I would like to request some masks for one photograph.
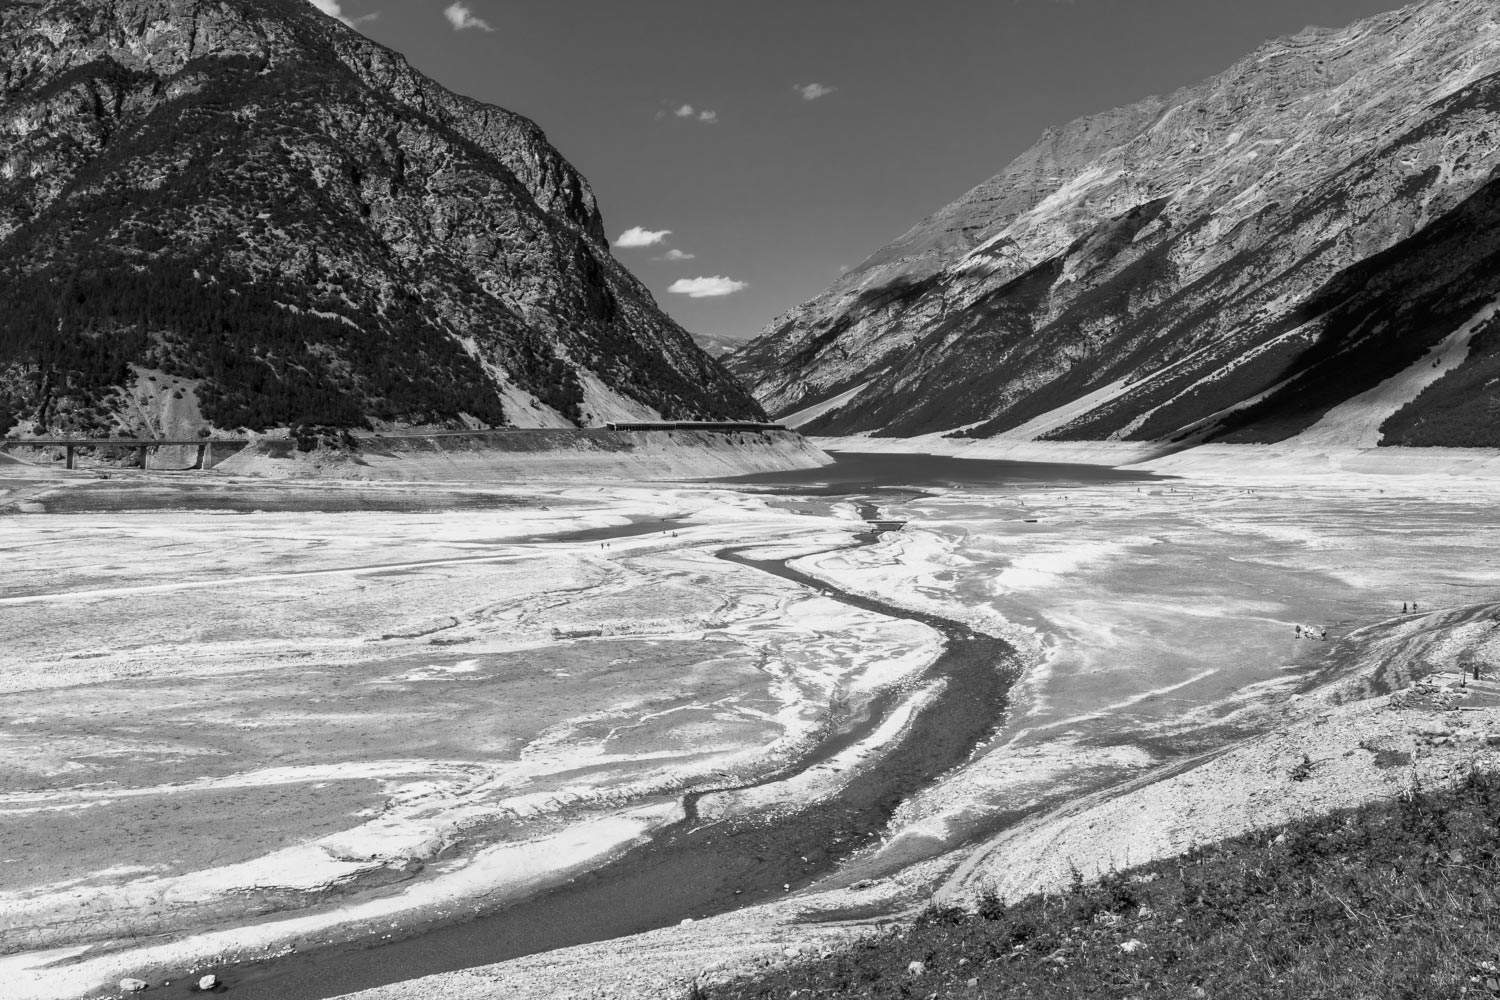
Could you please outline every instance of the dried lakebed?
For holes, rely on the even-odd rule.
[[[827,799],[802,805],[790,801],[771,815],[742,816],[716,822],[702,817],[699,803],[713,796],[766,787],[830,763],[884,725],[899,701],[893,692],[881,695],[859,717],[843,720],[816,750],[789,768],[748,784],[695,790],[683,797],[684,818],[622,857],[541,896],[490,915],[379,945],[297,953],[260,968],[241,969],[226,976],[238,996],[268,1000],[313,1000],[442,971],[495,962],[562,947],[638,933],[764,901],[812,885],[879,835],[902,800],[966,759],[976,744],[990,738],[1004,718],[1008,691],[1020,666],[1009,644],[937,615],[908,611],[878,600],[840,591],[787,565],[790,559],[756,559],[729,548],[718,556],[808,587],[845,604],[885,616],[918,622],[942,633],[946,647],[924,676],[942,681],[938,696],[911,718],[901,738]],[[873,527],[857,539],[866,546],[901,524],[881,521],[874,505],[861,503],[861,514]],[[868,875],[857,866],[843,872],[839,881],[852,882]]]
[[[1500,522],[1489,494],[1433,482],[1399,495],[1386,482],[1342,489],[1159,480],[956,460],[910,465],[844,461],[817,480],[717,486],[506,491],[506,506],[347,515],[109,512],[2,518],[7,703],[0,710],[0,823],[23,835],[0,837],[0,969],[25,988],[28,976],[146,972],[157,987],[189,970],[228,972],[241,996],[318,996],[392,978],[361,976],[389,954],[397,978],[526,955],[452,976],[454,983],[536,997],[607,986],[613,996],[649,996],[747,956],[812,946],[854,923],[919,906],[983,845],[1029,817],[1145,780],[1275,723],[1273,707],[1309,685],[1361,669],[1363,636],[1414,600],[1423,612],[1482,603],[1500,590]],[[1000,691],[935,748],[956,683],[941,656],[982,644]],[[221,892],[271,909],[176,911],[183,920],[153,923],[185,889],[212,881]],[[248,859],[305,857],[316,846],[338,882],[278,861],[272,881],[240,874]],[[47,933],[71,915],[90,951],[47,954]],[[905,529],[871,534],[851,496],[868,496]],[[460,995],[442,981],[376,988],[379,998]],[[439,965],[402,957],[444,938],[453,944]],[[1026,668],[1006,691],[1004,639]],[[36,987],[22,997],[87,996],[89,989]],[[325,968],[296,985],[298,962]]]
[[[268,496],[265,483],[95,482],[80,478],[0,485],[0,548],[8,568],[1,594],[0,688],[0,971],[21,997],[93,996],[127,974],[177,987],[188,972],[231,965],[352,940],[380,941],[505,908],[662,837],[689,835],[681,800],[688,789],[720,788],[695,802],[729,827],[765,810],[731,799],[763,790],[777,775],[804,778],[842,750],[877,761],[911,709],[898,702],[941,653],[941,636],[910,618],[895,619],[717,555],[726,548],[780,547],[800,555],[837,548],[868,529],[851,505],[821,498],[796,511],[714,487],[469,489],[453,511],[441,506],[442,486],[298,485]],[[751,886],[769,893],[813,874],[799,859]],[[850,851],[879,819],[864,806],[850,824]],[[859,770],[857,759],[822,774],[840,783]],[[451,966],[488,959],[483,950]]]

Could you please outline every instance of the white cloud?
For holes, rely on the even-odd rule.
[[[697,108],[691,104],[685,103],[671,108],[671,114],[680,119],[697,121],[706,124],[716,124],[719,116],[717,111]],[[659,113],[658,117],[663,117]]]
[[[487,32],[493,32],[494,28],[486,21],[474,15],[463,2],[454,2],[444,10],[444,15],[455,31],[459,31],[475,29]]]
[[[377,11],[358,17],[350,17],[343,12],[340,0],[311,0],[312,4],[323,13],[339,20],[348,26],[356,28],[363,23],[375,20],[379,15]]]
[[[794,84],[793,89],[800,94],[804,101],[815,101],[836,92],[837,87],[815,82],[806,84]]]
[[[668,292],[672,294],[686,295],[695,299],[721,297],[734,294],[749,287],[747,283],[722,276],[680,279],[669,286]]]
[[[671,234],[671,230],[653,231],[637,226],[626,230],[616,241],[614,246],[618,248],[640,248],[660,245]]]
[[[696,255],[674,248],[669,250],[662,256],[654,259],[661,261],[679,262],[692,260],[696,259]]]

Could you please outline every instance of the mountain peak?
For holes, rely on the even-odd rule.
[[[454,94],[415,71],[403,58],[299,0],[32,0],[0,6],[0,115],[13,139],[0,162],[0,306],[10,318],[0,329],[0,424],[97,431],[130,422],[122,408],[144,370],[188,380],[202,404],[202,426],[260,428],[303,422],[351,425],[592,424],[615,418],[757,416],[760,408],[658,308],[648,292],[610,255],[598,206],[586,181],[525,117]]]

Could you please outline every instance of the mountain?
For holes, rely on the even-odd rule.
[[[670,319],[609,251],[598,207],[587,183],[530,120],[452,93],[417,73],[400,57],[299,0],[0,0],[0,432],[141,430],[164,415],[182,428],[586,425],[617,418],[754,418],[760,407]]]
[[[694,333],[694,340],[704,351],[712,357],[719,358],[732,353],[744,347],[746,340],[710,334]]]
[[[814,433],[907,436],[929,433],[1018,439],[1260,442],[1303,441],[1329,445],[1500,445],[1500,177],[1500,7],[1491,0],[1433,0],[1337,30],[1313,29],[1270,43],[1208,82],[1054,130],[1002,171],[882,249],[823,295],[781,319],[727,362],[774,415],[793,415]]]

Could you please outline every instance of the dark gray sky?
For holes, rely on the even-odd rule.
[[[1049,126],[1195,82],[1228,67],[1263,41],[1314,24],[1337,26],[1400,5],[1395,0],[461,0],[313,0],[325,10],[335,6],[367,35],[404,53],[416,67],[453,89],[535,118],[562,153],[592,181],[612,239],[633,228],[672,234],[656,246],[616,251],[678,320],[695,332],[743,338],[814,294],[927,214],[999,170]],[[728,278],[700,286],[733,294],[696,298],[668,291],[679,279]],[[673,248],[693,260],[661,260]]]

